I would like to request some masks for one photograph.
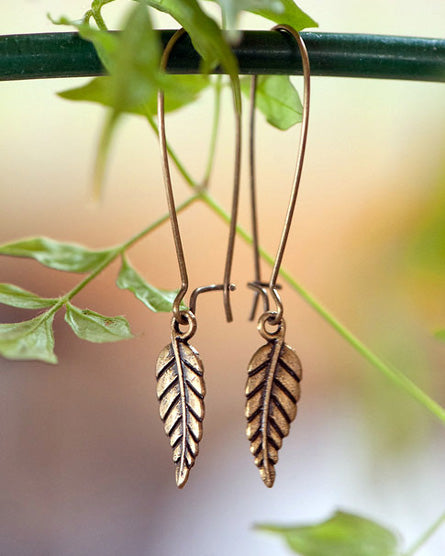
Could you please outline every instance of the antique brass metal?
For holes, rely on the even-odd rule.
[[[160,404],[160,416],[164,423],[164,428],[173,450],[173,459],[176,469],[176,484],[180,489],[186,484],[190,470],[194,464],[199,451],[199,443],[202,438],[203,427],[205,386],[203,377],[204,369],[198,352],[188,342],[196,330],[196,320],[192,312],[185,312],[184,315],[189,321],[188,331],[181,333],[177,321],[173,317],[171,327],[171,342],[161,352],[156,363],[157,393]]]
[[[284,309],[278,291],[277,280],[291,226],[302,171],[308,127],[310,88],[310,67],[306,48],[298,32],[286,25],[278,25],[273,29],[290,33],[295,39],[301,53],[304,78],[303,116],[296,168],[288,207],[279,245],[268,284],[261,281],[259,259],[258,234],[258,225],[256,215],[254,137],[255,124],[254,113],[256,78],[252,79],[251,98],[250,152],[250,171],[252,228],[255,270],[255,280],[247,284],[256,291],[250,319],[254,317],[260,295],[263,299],[264,311],[258,322],[258,331],[268,342],[256,351],[249,363],[246,390],[246,400],[247,436],[250,442],[250,450],[254,457],[262,479],[267,487],[272,487],[275,479],[275,466],[278,460],[278,450],[282,447],[283,438],[289,434],[290,424],[297,414],[297,403],[300,397],[300,381],[302,377],[302,369],[300,361],[295,351],[285,343],[285,322],[283,317]],[[269,310],[269,293],[275,304],[275,310]],[[276,327],[274,332],[267,331],[266,325]]]
[[[229,294],[236,289],[230,280],[233,260],[239,194],[241,147],[241,121],[240,114],[236,113],[235,138],[235,163],[231,221],[224,273],[223,283],[196,288],[190,298],[190,310],[184,310],[181,304],[188,290],[188,274],[176,210],[169,164],[165,125],[164,95],[162,89],[158,93],[158,119],[162,169],[171,225],[181,279],[181,284],[172,306],[171,343],[164,348],[158,358],[156,366],[157,386],[157,395],[160,402],[160,414],[173,451],[173,458],[176,468],[176,483],[181,489],[187,481],[189,474],[198,454],[203,429],[205,388],[203,374],[203,366],[198,353],[188,342],[197,329],[195,313],[197,296],[205,292],[222,291],[227,322],[233,320]],[[161,68],[165,69],[170,53],[175,44],[186,33],[183,28],[175,33],[166,46],[161,59]],[[180,326],[187,326],[186,332],[181,332]]]
[[[299,383],[302,377],[302,370],[300,361],[294,350],[284,343],[285,329],[285,323],[283,318],[274,334],[267,331],[265,327],[268,318],[274,316],[272,312],[266,312],[261,317],[258,325],[260,333],[267,341],[253,356],[248,367],[248,376],[246,388],[246,402],[247,436],[251,444],[250,450],[254,457],[262,479],[267,487],[272,487],[275,477],[275,471],[274,467],[278,460],[278,451],[281,447],[283,438],[289,434],[290,424],[295,418],[297,411],[297,403],[300,396],[300,388]]]

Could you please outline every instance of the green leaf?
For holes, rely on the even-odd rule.
[[[303,108],[297,91],[290,81],[289,76],[259,76],[257,79],[256,102],[257,108],[263,113],[270,124],[279,129],[285,130],[302,121]],[[243,93],[248,97],[250,94],[250,78],[242,80],[241,85]]]
[[[50,268],[68,272],[85,273],[93,270],[107,259],[112,252],[108,250],[102,251],[95,251],[89,250],[82,246],[77,244],[62,243],[45,237],[26,239],[0,246],[0,255],[4,255],[20,257],[31,258]]]
[[[110,74],[114,68],[114,59],[118,51],[119,37],[115,34],[110,33],[104,30],[95,29],[87,23],[88,19],[84,20],[72,20],[65,16],[63,16],[56,20],[49,16],[48,16],[51,22],[56,25],[74,27],[78,30],[80,36],[86,40],[88,40],[93,43],[97,53],[103,65]],[[86,17],[91,13],[87,12]]]
[[[16,323],[0,324],[0,353],[8,359],[23,360],[35,359],[50,363],[57,363],[57,358],[54,352],[54,339],[52,327],[54,314],[44,313],[36,318],[22,322]]]
[[[139,3],[133,8],[119,36],[118,49],[113,60],[114,66],[112,73],[111,72],[114,97],[114,107],[117,112],[142,104],[156,91],[161,83],[160,61],[161,49],[157,34],[154,32],[148,10],[144,3]]]
[[[283,7],[280,0],[212,0],[220,6],[223,16],[224,21],[229,29],[235,29],[236,27],[239,14],[243,11],[250,11],[253,9],[265,9],[267,8],[273,11],[283,12]]]
[[[105,5],[115,0],[93,0],[91,4],[91,6],[92,10],[96,11],[100,11],[104,5]]]
[[[109,80],[105,82],[108,86],[107,95],[113,110],[106,120],[100,137],[94,172],[94,186],[95,196],[99,197],[104,175],[106,162],[115,128],[122,113],[132,111],[136,108],[142,106],[154,96],[159,88],[166,85],[160,66],[161,49],[158,36],[153,29],[148,9],[144,2],[137,2],[137,5],[132,8],[122,30],[118,35],[102,30],[95,29],[84,23],[76,23],[63,18],[57,23],[74,25],[78,29],[81,36],[93,43],[100,58],[110,75]]]
[[[436,334],[434,334],[436,338],[442,341],[445,341],[445,329],[441,330],[439,330],[434,333]]]
[[[235,28],[236,26],[238,17],[241,11],[247,11],[259,15],[276,23],[288,24],[298,31],[307,27],[317,27],[317,23],[298,7],[293,0],[212,0],[220,5],[229,28]]]
[[[178,291],[169,291],[159,289],[147,283],[128,263],[123,257],[121,268],[117,280],[117,284],[119,288],[129,290],[143,303],[151,310],[155,312],[171,312],[173,303]]]
[[[207,15],[201,8],[196,0],[184,0],[180,1],[174,0],[143,0],[150,6],[162,12],[168,13],[186,30],[190,37],[196,50],[199,52],[203,59],[205,69],[214,67],[219,62],[229,75],[231,80],[234,99],[235,108],[239,113],[241,110],[241,101],[239,89],[238,63],[223,35],[222,31],[214,20]]]
[[[42,298],[35,294],[12,284],[4,283],[0,283],[0,303],[10,306],[27,309],[37,309],[51,307],[59,300],[48,298]]]
[[[155,93],[161,84],[160,75],[160,56],[161,52],[158,38],[153,29],[147,7],[142,3],[138,3],[131,11],[118,40],[118,49],[107,52],[110,58],[110,91],[112,100],[113,112],[106,122],[103,129],[99,144],[94,175],[94,188],[96,196],[100,195],[101,188],[103,181],[106,162],[113,133],[121,113],[143,104]],[[101,32],[100,38],[104,36],[109,34]],[[101,43],[101,48],[106,48],[105,43]],[[92,40],[97,49],[97,41]]]
[[[66,307],[65,321],[69,324],[76,335],[80,338],[91,342],[100,343],[111,342],[129,339],[133,337],[127,320],[123,316],[112,317],[108,317],[86,309],[82,310],[67,302]]]
[[[197,100],[201,92],[210,84],[210,80],[208,76],[200,75],[165,75],[165,82],[169,84],[167,88],[167,93],[165,97],[165,112],[172,112],[181,108],[184,106]],[[109,107],[113,107],[113,99],[109,75],[95,78],[83,86],[58,93],[59,96],[68,100],[93,102]],[[128,106],[123,110],[129,113],[154,116],[157,112],[157,96],[154,90],[149,98],[145,99],[143,103],[133,106]]]
[[[292,26],[297,31],[310,27],[318,27],[318,24],[309,16],[298,7],[294,2],[294,0],[280,0],[283,9],[281,12],[271,8],[272,7],[264,8],[253,8],[248,11],[261,16],[278,24],[286,24]]]
[[[319,524],[311,526],[302,526],[280,527],[269,525],[259,525],[255,529],[275,533],[282,537],[294,552],[303,556],[396,556],[398,552],[398,539],[393,532],[372,521],[353,514],[338,511],[328,520]]]

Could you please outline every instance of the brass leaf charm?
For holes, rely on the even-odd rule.
[[[259,469],[261,477],[267,487],[272,487],[275,479],[275,471],[274,467],[278,460],[278,451],[281,447],[283,438],[288,435],[291,423],[295,418],[297,411],[297,405],[300,395],[300,387],[299,383],[302,377],[302,369],[300,361],[295,351],[289,346],[284,343],[284,330],[275,336],[270,335],[267,343],[257,350],[250,362],[248,369],[248,376],[246,388],[246,400],[247,436],[251,444],[249,449],[255,458],[255,463]]]
[[[169,436],[171,446],[173,450],[173,458],[176,468],[176,483],[179,488],[183,487],[187,481],[190,469],[194,465],[199,449],[199,443],[202,437],[202,424],[204,416],[204,404],[205,386],[203,378],[203,365],[197,351],[185,340],[179,335],[172,335],[172,342],[163,349],[158,358],[156,367],[157,383],[157,395],[160,402],[160,416],[164,423],[165,432]]]

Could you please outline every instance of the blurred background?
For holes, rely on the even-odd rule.
[[[281,451],[274,489],[265,489],[252,460],[244,430],[245,366],[262,341],[248,316],[253,295],[244,285],[253,277],[252,254],[241,240],[236,245],[233,279],[239,288],[233,296],[235,323],[226,324],[220,295],[214,294],[200,298],[197,334],[193,341],[205,363],[207,388],[205,430],[198,461],[183,492],[176,489],[170,448],[158,415],[154,368],[158,353],[169,341],[169,315],[151,314],[137,299],[114,286],[118,265],[109,268],[74,299],[75,305],[109,315],[125,314],[137,338],[117,344],[96,345],[78,340],[58,314],[54,325],[58,365],[0,360],[0,554],[5,556],[144,555],[222,556],[227,554],[284,555],[289,552],[278,540],[252,530],[254,523],[309,523],[325,519],[337,508],[365,515],[397,530],[409,545],[445,510],[444,436],[441,424],[369,365],[286,285],[283,289],[289,342],[299,353],[305,371],[298,416]],[[294,276],[374,351],[400,369],[445,405],[445,346],[433,334],[445,325],[445,107],[444,84],[314,77],[310,131],[300,196],[284,263]],[[46,236],[99,248],[123,241],[166,212],[157,142],[144,120],[126,117],[113,144],[103,199],[96,204],[91,201],[91,179],[97,139],[106,112],[99,106],[62,101],[54,93],[83,83],[81,79],[0,83],[1,243],[27,236]],[[443,0],[375,2],[302,0],[299,5],[321,24],[319,30],[443,37],[445,6]],[[274,253],[281,229],[293,170],[297,130],[282,133],[272,129],[259,116],[257,141],[261,244]],[[199,203],[179,217],[192,287],[222,280],[227,234],[226,225]],[[204,170],[213,95],[206,93],[198,104],[168,117],[168,136],[188,169],[199,179]],[[89,4],[71,0],[18,0],[3,4],[0,34],[55,31],[45,14],[79,17]],[[149,283],[167,289],[177,287],[179,278],[170,229],[167,224],[131,250],[128,258]],[[1,257],[0,279],[49,297],[62,294],[79,282],[80,276],[52,271],[29,261]],[[225,207],[230,207],[233,147],[229,97],[225,97],[225,110],[211,190]],[[445,530],[441,531],[419,552],[419,556],[442,556],[445,548]],[[103,10],[111,26],[118,26],[129,3],[117,2]],[[0,306],[2,323],[31,318],[29,312]],[[240,223],[249,228],[245,163]],[[254,16],[243,18],[242,28],[268,28],[268,22]],[[188,195],[187,187],[175,173],[175,190],[178,202]],[[156,16],[158,27],[173,27],[168,18]]]

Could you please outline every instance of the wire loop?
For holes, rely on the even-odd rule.
[[[288,25],[279,24],[273,27],[272,30],[289,33],[295,40],[299,49],[302,61],[304,81],[303,111],[301,128],[296,165],[291,192],[281,237],[268,284],[269,291],[275,304],[276,311],[268,312],[267,320],[273,324],[278,325],[283,317],[283,305],[278,292],[277,280],[290,230],[300,183],[306,146],[308,127],[310,99],[310,64],[306,46],[299,33]],[[250,129],[250,179],[252,227],[255,273],[255,281],[248,284],[261,284],[260,271],[260,262],[257,215],[255,192],[256,188],[254,144],[255,124],[255,101],[257,81],[255,75],[252,79],[251,96]],[[261,290],[257,288],[251,313],[251,319],[253,319]]]
[[[182,318],[184,322],[177,319],[174,315],[171,322],[172,330],[172,335],[179,338],[183,341],[186,341],[192,337],[195,333],[197,329],[197,321],[195,315],[189,310],[182,310],[180,314],[180,318]],[[180,326],[182,325],[187,325],[187,329],[185,331],[181,331]]]
[[[164,94],[161,88],[158,92],[158,123],[164,185],[166,193],[171,225],[181,279],[181,285],[173,303],[172,311],[176,321],[181,324],[187,324],[184,320],[184,314],[181,310],[181,303],[188,290],[188,276],[183,247],[177,216],[170,172],[165,126]],[[197,289],[199,294],[203,291],[222,290],[227,322],[233,321],[230,299],[230,294],[235,288],[231,282],[231,275],[233,259],[239,199],[241,156],[241,113],[235,112],[235,157],[234,182],[230,228],[224,272],[223,283],[221,287],[209,286]],[[187,32],[181,27],[171,38],[168,42],[161,57],[161,69],[165,70],[168,60],[173,48],[180,38]]]

